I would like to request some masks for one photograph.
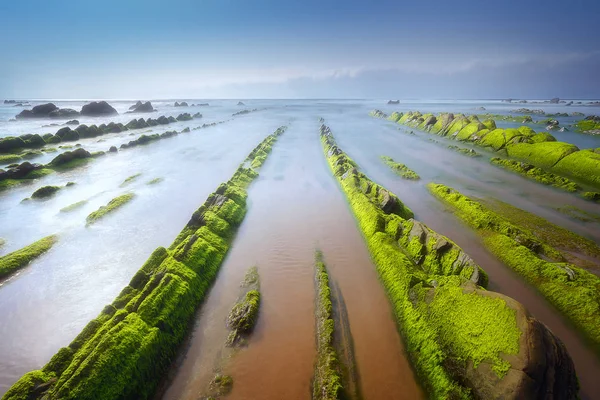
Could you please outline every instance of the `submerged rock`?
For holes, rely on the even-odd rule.
[[[142,102],[138,100],[135,104],[129,107],[129,110],[134,110],[143,104]]]
[[[241,101],[240,101],[236,104],[239,106],[245,106],[245,104]]]
[[[52,160],[49,164],[53,166],[59,166],[78,159],[83,159],[92,157],[91,153],[82,148],[79,148],[73,151],[68,151],[59,155]]]
[[[83,106],[81,111],[81,115],[88,116],[99,116],[119,114],[116,110],[105,101],[100,101],[98,102],[92,102]]]
[[[50,113],[59,109],[56,105],[52,103],[47,103],[45,104],[38,105],[29,110],[24,110],[16,116],[17,119],[34,118],[43,118],[48,117]]]
[[[73,120],[68,121],[64,124],[69,125],[78,125],[80,124],[78,120],[75,119]]]
[[[187,102],[183,101],[184,102],[176,102],[174,103],[174,107],[187,107],[189,106]]]
[[[386,103],[389,104],[398,104],[400,103],[399,100],[390,100]]]

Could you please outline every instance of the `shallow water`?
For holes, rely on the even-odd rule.
[[[235,378],[231,399],[309,399],[315,356],[314,319],[314,249],[321,248],[332,279],[338,284],[346,304],[355,353],[361,392],[365,399],[418,398],[423,396],[404,354],[402,342],[394,323],[390,306],[348,206],[324,159],[318,135],[318,117],[324,117],[336,136],[337,141],[372,179],[390,189],[415,211],[417,218],[458,243],[490,274],[490,288],[516,298],[565,342],[574,360],[586,399],[600,392],[596,377],[600,372],[599,362],[567,324],[535,291],[483,249],[478,237],[450,214],[428,193],[423,184],[432,181],[447,184],[470,195],[496,198],[536,214],[600,243],[600,224],[578,222],[552,209],[569,203],[590,212],[600,213],[600,206],[552,189],[490,165],[485,157],[471,159],[426,140],[437,136],[415,131],[414,137],[399,125],[366,115],[373,107],[389,112],[398,109],[468,112],[483,104],[489,112],[507,111],[519,106],[497,102],[417,102],[388,107],[385,102],[353,100],[281,101],[244,101],[247,107],[236,107],[237,100],[206,101],[212,106],[198,108],[204,119],[153,128],[154,133],[228,119],[225,124],[194,131],[98,158],[83,167],[47,176],[36,182],[0,193],[0,237],[8,240],[0,254],[18,249],[48,234],[58,233],[61,238],[55,247],[0,287],[0,395],[26,371],[41,367],[60,347],[65,345],[118,294],[156,246],[167,246],[210,192],[229,177],[254,146],[279,126],[289,123],[290,129],[281,137],[249,192],[249,210],[208,298],[199,311],[194,329],[157,398],[174,399],[198,398],[218,367]],[[224,361],[222,347],[226,336],[225,317],[239,294],[238,286],[249,266],[257,264],[261,278],[262,301],[260,318],[248,346]],[[84,217],[117,195],[130,191],[137,195],[132,202],[87,229]],[[402,181],[378,159],[385,154],[413,168],[423,179],[418,183]],[[87,150],[103,150],[130,140],[129,133],[142,134],[144,129],[80,141]],[[39,186],[77,182],[46,201],[20,202]],[[40,129],[41,121],[9,123],[1,121],[8,113],[0,111],[0,136]],[[172,102],[152,102],[160,110],[151,116],[174,115],[193,110],[172,107]],[[89,200],[85,206],[67,214],[58,210],[81,200]],[[236,118],[230,115],[241,108],[259,108],[263,110]],[[133,117],[121,115],[95,122],[128,121]],[[141,177],[121,188],[124,179],[141,171]],[[153,186],[145,183],[159,176],[165,181]],[[113,103],[120,112],[133,102]],[[83,103],[58,105],[77,108]],[[585,106],[587,114],[596,110]]]

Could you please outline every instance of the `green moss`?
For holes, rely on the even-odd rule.
[[[161,177],[156,177],[158,178],[154,178],[146,183],[148,185],[152,185],[157,184],[163,181],[165,179]]]
[[[0,164],[11,164],[19,161],[23,158],[21,156],[14,154],[0,154]]]
[[[471,157],[480,157],[481,155],[474,150],[473,149],[465,148],[453,145],[448,145],[447,148],[451,150],[455,151],[461,154]]]
[[[135,180],[140,176],[142,175],[141,173],[137,173],[125,179],[120,185],[120,187],[124,187]]]
[[[395,162],[393,159],[387,156],[380,156],[384,163],[394,170],[394,172],[403,178],[409,180],[419,180],[420,176],[415,172],[403,164]]]
[[[211,381],[209,385],[209,398],[213,398],[216,399],[220,397],[220,396],[224,396],[230,393],[233,387],[233,380],[231,376],[225,375],[217,374]]]
[[[338,148],[329,128],[323,125],[321,129],[321,140],[331,169],[341,185],[367,244],[378,273],[390,299],[399,328],[406,343],[407,353],[423,384],[432,398],[471,398],[471,388],[464,386],[469,368],[485,359],[496,372],[496,379],[501,380],[510,365],[502,356],[519,352],[520,331],[511,308],[506,302],[495,299],[476,285],[486,286],[487,274],[453,242],[413,219],[412,211],[401,207],[395,209],[386,202],[373,201],[375,195],[384,189],[359,172],[355,163]],[[453,304],[460,305],[460,311],[486,322],[482,324],[461,323],[437,316]],[[472,336],[475,332],[479,335],[474,342]],[[440,302],[431,305],[432,298]],[[416,116],[412,113],[405,121]]]
[[[258,314],[260,305],[260,292],[254,289],[247,291],[243,299],[234,305],[229,314],[227,320],[227,326],[231,331],[227,340],[227,345],[232,346],[240,342],[240,340],[252,332],[258,318]]]
[[[543,184],[552,186],[571,192],[575,192],[579,190],[579,186],[574,182],[568,179],[552,173],[547,172],[542,169],[527,163],[504,159],[495,157],[490,159],[491,163],[502,168],[512,171]]]
[[[569,320],[573,323],[592,345],[596,353],[600,355],[600,326],[597,322],[600,318],[600,277],[565,261],[560,252],[550,244],[556,243],[556,237],[546,233],[537,237],[529,229],[519,226],[524,223],[522,218],[518,220],[519,225],[513,224],[508,220],[473,200],[444,185],[430,184],[428,186],[432,194],[454,208],[458,216],[482,234],[485,246],[503,262],[524,278],[534,287]],[[559,235],[561,242],[565,236],[555,231],[552,235]],[[534,231],[540,235],[540,231]],[[522,212],[518,215],[523,216]]]
[[[48,175],[54,172],[54,171],[50,169],[44,168],[32,171],[22,178],[18,179],[6,179],[0,180],[0,192],[4,190],[8,189],[24,184],[31,183],[35,179]]]
[[[600,192],[583,192],[582,195],[586,200],[594,201],[596,202],[600,202]]]
[[[49,250],[57,241],[57,236],[53,235],[39,240],[23,248],[8,254],[4,256],[0,257],[0,280],[7,278],[18,270],[28,265],[33,260]]]
[[[31,198],[37,199],[46,198],[52,196],[62,188],[59,186],[43,186],[32,193]]]
[[[568,216],[583,222],[600,222],[600,215],[588,212],[577,207],[572,205],[565,205],[563,206],[555,207],[556,210]]]
[[[552,171],[565,176],[571,177],[580,181],[588,184],[596,188],[600,188],[600,152],[592,150],[581,150],[567,155],[561,159],[553,166]]]
[[[533,144],[523,143],[513,144],[507,147],[507,150],[509,157],[524,161],[547,170],[551,169],[560,161],[567,156],[572,153],[578,152],[579,149],[575,146],[571,144],[562,142],[542,142],[540,143],[531,143]]]
[[[578,121],[577,121],[575,125],[578,131],[585,133],[588,131],[596,130],[600,130],[600,118],[599,120],[589,119],[583,119]]]
[[[152,397],[159,382],[171,365],[196,313],[197,308],[205,297],[229,248],[232,239],[245,213],[245,190],[258,174],[254,169],[239,168],[231,179],[210,196],[193,215],[190,221],[168,249],[158,248],[112,303],[104,308],[98,317],[89,323],[61,355],[43,369],[55,370],[47,386],[40,388],[29,384],[31,373],[24,376],[9,390],[10,395],[4,397],[8,400],[24,398],[30,399],[57,398],[68,400],[147,399]],[[209,212],[229,224],[229,231],[217,233],[204,224],[204,212]],[[283,131],[283,127],[267,137],[258,147],[270,150],[276,139]],[[235,201],[222,195],[232,186],[238,186],[232,193],[238,193],[244,201],[232,206]]]
[[[84,200],[77,202],[65,207],[60,209],[61,212],[70,212],[75,210],[85,205],[89,201],[85,200]]]
[[[470,123],[460,130],[456,136],[456,140],[464,141],[469,140],[472,136],[485,129],[489,129],[483,124],[477,121]]]
[[[334,347],[334,325],[333,312],[328,274],[322,258],[322,254],[317,251],[315,266],[316,264],[316,305],[315,309],[316,319],[317,351],[317,358],[312,386],[312,400],[333,400],[342,398],[343,390],[339,359]]]
[[[110,200],[106,206],[102,206],[97,210],[89,214],[86,220],[88,226],[94,223],[98,220],[102,218],[109,213],[110,213],[121,207],[129,202],[136,196],[132,193],[128,193],[119,196]]]

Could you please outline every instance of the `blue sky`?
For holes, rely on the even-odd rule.
[[[525,97],[600,98],[600,50],[600,1],[547,1],[507,0],[500,2],[474,1],[300,1],[188,0],[154,1],[78,0],[30,1],[2,0],[0,7],[0,98],[104,98],[251,97],[480,98]]]

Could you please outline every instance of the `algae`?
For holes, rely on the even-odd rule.
[[[102,206],[97,210],[89,214],[86,219],[86,225],[90,225],[94,223],[108,214],[123,206],[129,202],[136,196],[132,193],[128,193],[119,196],[110,200],[106,206]]]
[[[161,177],[156,177],[158,178],[153,178],[153,179],[145,183],[148,185],[152,185],[157,184],[163,181],[165,179]]]
[[[32,193],[31,198],[37,199],[46,198],[52,196],[58,192],[61,188],[60,186],[43,186]]]
[[[405,179],[410,180],[419,180],[420,176],[415,172],[403,164],[395,162],[391,157],[385,156],[381,156],[382,161],[391,168],[400,176]]]
[[[241,286],[246,289],[244,294],[240,300],[232,308],[227,318],[227,328],[231,331],[226,341],[226,345],[230,347],[245,343],[247,337],[253,330],[257,320],[259,311],[261,297],[260,292],[260,285],[257,267],[251,267],[247,272]]]
[[[321,253],[317,251],[315,260],[316,280],[316,304],[315,308],[316,322],[317,352],[317,358],[312,386],[312,400],[334,400],[343,398],[343,390],[341,373],[340,368],[339,357],[334,347],[334,333],[335,327],[331,297],[331,291],[328,274]]]
[[[49,250],[55,244],[58,238],[55,234],[41,239],[25,247],[0,257],[0,280],[3,280],[29,264],[31,262],[38,257]]]
[[[534,180],[545,185],[553,186],[570,192],[575,192],[580,189],[579,185],[571,180],[552,173],[547,172],[542,169],[527,163],[493,157],[489,160],[492,164],[513,172],[515,172],[530,179]]]
[[[432,183],[428,185],[430,192],[436,197],[453,208],[458,216],[482,235],[486,247],[500,260],[520,275],[535,288],[571,322],[591,345],[596,353],[600,355],[600,326],[597,322],[600,318],[600,277],[593,274],[567,261],[560,251],[553,247],[566,238],[572,246],[582,249],[591,249],[583,240],[550,226],[548,222],[530,215],[523,219],[525,212],[506,205],[502,206],[502,215],[493,211],[480,202],[475,201],[444,185]],[[541,224],[551,228],[531,230],[519,225],[530,225],[534,229]],[[508,217],[512,218],[516,223],[511,222]]]
[[[85,205],[89,201],[85,200],[83,200],[78,202],[77,202],[65,207],[61,208],[60,211],[61,212],[70,212],[75,210]]]
[[[124,187],[135,180],[140,176],[143,174],[141,173],[137,173],[126,178],[120,185],[120,187]]]

